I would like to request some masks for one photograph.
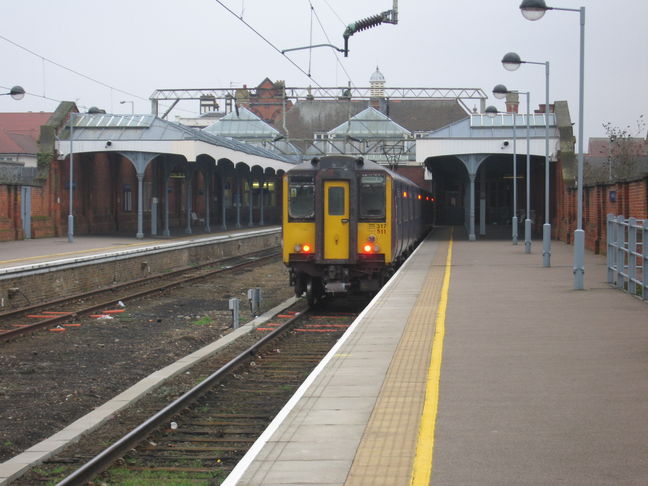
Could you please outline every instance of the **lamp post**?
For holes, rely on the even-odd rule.
[[[517,176],[516,159],[517,155],[516,150],[516,125],[515,114],[513,114],[513,168],[512,166],[513,174],[513,193],[512,240],[513,245],[518,245],[518,229],[517,206]],[[502,85],[496,85],[492,93],[499,99],[503,98],[499,94],[502,88],[506,94],[506,88]],[[498,112],[496,108],[492,106],[486,108],[485,112],[490,118],[494,118]]]
[[[1,93],[0,96],[2,96],[6,95],[10,96],[15,100],[20,100],[24,98],[26,91],[20,86],[17,85],[12,87],[8,93]]]
[[[134,114],[134,102],[132,101],[126,100],[122,100],[124,101],[120,101],[120,104],[130,103],[131,107],[131,114]]]
[[[70,158],[69,167],[69,204],[68,223],[67,234],[69,243],[74,243],[74,226],[73,203],[73,173],[74,167],[73,148],[74,128],[74,124],[77,113],[71,111],[69,115],[70,129],[70,151],[69,160]]]
[[[505,97],[507,93],[515,93],[525,95],[527,100],[527,146],[526,169],[526,218],[524,221],[524,253],[531,253],[531,151],[530,136],[531,130],[529,129],[530,109],[530,100],[531,96],[529,91],[524,91],[508,90],[503,84],[499,84],[493,88],[493,94],[496,98],[501,99]],[[513,173],[515,178],[515,163],[513,166]],[[513,127],[515,131],[515,119],[514,117]],[[517,199],[517,193],[513,196]],[[517,186],[517,178],[515,184]],[[517,222],[517,214],[515,220]]]
[[[517,167],[516,163],[517,159],[517,149],[516,142],[517,144],[516,123],[516,113],[513,113],[513,147],[512,170],[513,184],[512,225],[512,245],[518,245],[518,229],[517,206]],[[504,98],[508,92],[504,85],[499,84],[494,87],[493,92],[494,96],[498,99]]]
[[[545,65],[545,92],[546,96],[545,109],[545,222],[543,226],[543,266],[550,267],[551,251],[551,229],[549,209],[550,209],[550,201],[549,197],[550,191],[550,169],[549,146],[549,61],[541,62],[523,61],[517,53],[509,52],[503,57],[502,62],[504,68],[510,71],[517,70],[522,63],[528,64]]]
[[[518,240],[517,197],[517,137],[515,117],[517,113],[513,113],[513,217],[511,220],[511,231],[512,229],[511,239],[513,244],[517,246]],[[499,84],[492,89],[496,99],[501,99],[509,92],[503,84]],[[494,106],[489,106],[485,111],[490,118],[494,118],[498,111]]]
[[[579,290],[584,289],[584,251],[585,233],[583,229],[583,168],[584,164],[583,145],[584,115],[584,63],[585,17],[585,6],[578,9],[551,7],[547,6],[544,0],[523,0],[520,6],[523,16],[529,20],[535,21],[543,17],[547,10],[554,10],[574,12],[578,12],[580,20],[580,48],[579,71],[579,118],[577,184],[577,228],[574,233],[574,250],[573,267],[574,277],[573,288]]]

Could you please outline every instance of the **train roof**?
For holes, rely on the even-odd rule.
[[[359,170],[373,170],[385,172],[393,179],[400,181],[409,185],[414,185],[418,187],[413,181],[373,161],[361,157],[341,156],[323,156],[323,157],[311,159],[311,160],[297,165],[286,172],[287,175],[295,171],[317,171],[321,169],[336,168],[347,168]],[[357,161],[362,160],[361,164]],[[315,163],[312,161],[318,161]]]

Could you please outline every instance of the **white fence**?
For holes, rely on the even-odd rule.
[[[648,220],[643,220],[632,218],[627,219],[622,216],[616,216],[609,214],[607,218],[607,253],[608,283],[628,292],[632,295],[642,298],[644,301],[648,301],[648,284],[646,280],[648,273]]]

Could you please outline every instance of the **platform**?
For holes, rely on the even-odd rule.
[[[225,481],[225,486],[316,485],[322,486],[475,485],[648,485],[648,308],[645,303],[606,285],[605,257],[586,254],[586,290],[572,290],[572,247],[553,241],[551,268],[543,268],[540,245],[536,242],[533,254],[524,254],[524,245],[513,246],[510,241],[449,241],[449,233],[442,230],[426,241],[362,314]],[[450,265],[445,263],[450,248]]]
[[[171,246],[191,241],[198,241],[213,238],[224,237],[268,229],[278,231],[281,227],[276,226],[249,227],[209,233],[177,234],[170,237],[146,237],[142,239],[122,235],[74,236],[72,243],[65,237],[40,238],[15,241],[0,242],[0,269],[12,269],[37,264],[119,253],[131,250],[136,251],[156,247]]]

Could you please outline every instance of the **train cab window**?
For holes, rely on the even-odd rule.
[[[332,216],[341,216],[345,215],[345,191],[344,187],[333,186],[328,188],[328,214]]]
[[[385,176],[378,174],[364,175],[360,177],[359,202],[359,215],[360,219],[384,219],[386,202],[385,195]]]
[[[310,219],[314,218],[314,185],[313,176],[292,176],[289,180],[289,217],[296,219]]]

